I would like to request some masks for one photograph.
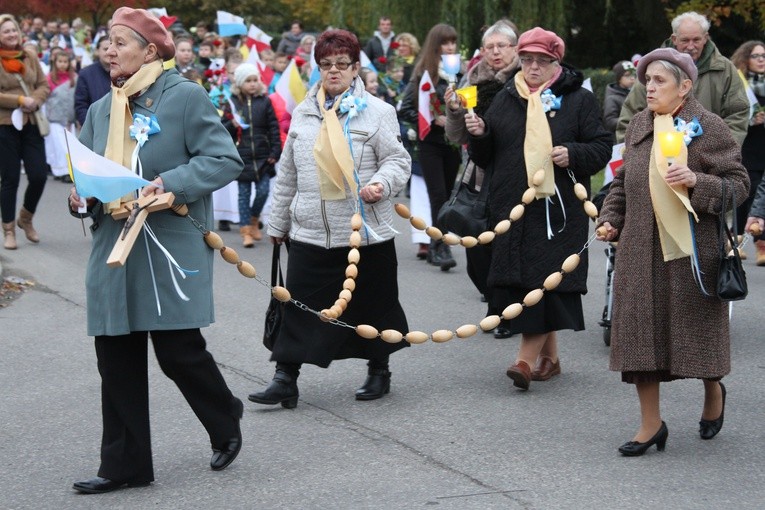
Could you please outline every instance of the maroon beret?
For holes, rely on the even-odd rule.
[[[540,27],[536,27],[523,33],[518,40],[517,53],[526,52],[541,53],[549,56],[561,62],[565,51],[565,43],[560,37],[553,32],[545,30]]]
[[[646,70],[648,65],[653,62],[659,60],[670,62],[684,71],[689,77],[692,82],[696,81],[698,74],[697,68],[691,56],[685,53],[682,53],[672,48],[667,47],[654,50],[639,59],[637,70],[637,77],[641,84],[645,85],[646,82],[645,77]]]
[[[174,43],[170,34],[159,19],[147,10],[141,9],[135,9],[127,7],[121,7],[114,12],[112,19],[112,25],[122,25],[132,29],[146,39],[150,43],[157,45],[159,56],[164,60],[169,60],[175,56],[176,49]]]

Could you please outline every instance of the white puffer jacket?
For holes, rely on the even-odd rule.
[[[280,167],[272,191],[272,206],[267,234],[274,237],[283,237],[288,234],[290,239],[327,248],[347,247],[351,230],[350,222],[357,202],[346,185],[346,200],[323,200],[320,195],[317,167],[313,152],[315,142],[320,130],[322,119],[316,96],[320,84],[316,83],[305,99],[294,110],[289,133],[280,161]],[[391,200],[406,184],[411,172],[411,158],[402,143],[396,113],[392,106],[366,93],[361,80],[357,77],[352,86],[352,95],[366,99],[367,107],[350,120],[350,130],[353,146],[352,153],[362,187],[375,181],[384,185],[383,198],[377,203],[364,205],[364,217],[368,226],[380,237],[366,236],[362,227],[363,244],[372,244],[393,238],[395,234],[392,225],[394,212]],[[345,114],[339,114],[340,125],[345,124]]]

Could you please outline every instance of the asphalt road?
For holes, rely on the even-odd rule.
[[[765,270],[747,260],[750,298],[733,306],[733,372],[726,380],[728,395],[724,429],[713,441],[700,441],[697,428],[703,399],[700,381],[679,381],[662,386],[662,412],[671,432],[665,453],[653,448],[641,458],[622,458],[615,449],[634,434],[640,420],[635,390],[608,369],[608,351],[598,324],[604,301],[605,261],[602,242],[591,248],[590,291],[584,298],[587,331],[558,335],[563,374],[524,393],[513,388],[504,371],[517,352],[518,338],[498,340],[486,334],[440,344],[430,342],[403,350],[392,358],[392,391],[385,399],[357,403],[352,394],[365,378],[364,361],[337,361],[327,371],[307,365],[301,374],[299,407],[289,410],[246,403],[243,422],[244,448],[235,463],[222,473],[210,471],[208,437],[178,391],[150,356],[152,427],[156,482],[150,487],[99,495],[80,495],[71,490],[72,481],[96,475],[101,430],[98,374],[92,340],[86,336],[84,278],[90,239],[83,237],[80,223],[64,211],[68,185],[50,180],[35,221],[43,241],[35,247],[22,238],[16,251],[0,251],[4,273],[33,280],[36,284],[0,312],[0,454],[0,509],[278,509],[401,509],[435,507],[453,509],[661,509],[762,508],[765,499],[764,338],[760,322],[765,294]],[[235,268],[217,257],[215,289],[217,322],[203,333],[233,392],[241,398],[270,381],[274,369],[260,340],[269,293],[264,287],[239,275]],[[398,254],[401,297],[412,329],[431,331],[479,322],[485,309],[466,275],[464,252],[455,251],[459,266],[447,274],[415,258],[406,223],[399,220]],[[267,276],[271,250],[263,241],[252,250],[239,250],[239,236],[231,231],[223,239]]]

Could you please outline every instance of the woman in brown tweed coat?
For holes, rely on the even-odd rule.
[[[726,388],[718,381],[730,371],[730,343],[727,305],[716,298],[704,297],[694,281],[689,256],[666,257],[656,218],[665,205],[653,201],[649,183],[651,172],[658,172],[661,156],[654,154],[657,166],[652,166],[655,118],[665,114],[690,123],[695,117],[704,131],[687,143],[687,164],[675,163],[669,166],[663,179],[654,175],[653,186],[664,184],[685,189],[699,221],[695,225],[699,262],[705,288],[714,289],[717,276],[718,216],[721,206],[722,180],[734,191],[737,203],[743,201],[747,195],[749,183],[746,171],[741,164],[741,152],[722,119],[706,110],[692,96],[692,84],[697,74],[695,65],[689,56],[665,47],[643,56],[638,67],[638,79],[647,86],[648,109],[635,116],[627,131],[623,166],[614,180],[599,219],[598,239],[619,241],[618,262],[614,283],[614,309],[610,369],[622,372],[622,380],[636,385],[641,411],[641,426],[633,439],[620,447],[618,451],[627,456],[642,455],[653,443],[662,451],[669,432],[659,413],[659,383],[681,378],[703,379],[705,392],[700,432],[702,439],[711,439],[722,427]]]

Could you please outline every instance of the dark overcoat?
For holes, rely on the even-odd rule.
[[[549,205],[550,222],[555,236],[548,240],[545,200],[535,200],[525,208],[524,216],[505,234],[497,236],[493,242],[493,254],[488,281],[489,285],[525,289],[538,288],[549,274],[559,270],[566,257],[582,250],[588,238],[589,220],[573,190],[574,184],[566,170],[556,166],[554,170],[557,192]],[[527,101],[519,96],[513,77],[509,77],[504,89],[497,94],[485,115],[486,131],[482,137],[470,137],[470,155],[477,165],[491,172],[489,194],[490,226],[508,218],[509,211],[519,203],[528,186],[523,147],[525,142]],[[565,66],[561,75],[550,88],[555,95],[562,98],[561,108],[547,113],[554,146],[568,147],[570,172],[590,191],[590,176],[602,169],[609,160],[612,148],[612,135],[604,129],[597,100],[591,92],[582,88],[582,74]],[[564,279],[556,291],[586,293],[587,257],[584,251],[578,268]]]
[[[693,280],[689,257],[664,262],[649,189],[649,162],[653,141],[653,112],[645,110],[635,115],[626,131],[624,163],[613,181],[598,223],[609,222],[619,230],[614,286],[610,368],[615,371],[667,371],[676,377],[709,378],[721,377],[730,372],[730,347],[728,305],[716,298],[704,297]],[[696,99],[690,97],[678,116],[687,121],[698,118],[704,132],[688,144],[688,167],[697,174],[697,183],[689,192],[690,202],[699,218],[695,228],[704,286],[708,290],[715,289],[718,259],[718,232],[717,215],[720,210],[723,178],[734,193],[738,204],[748,196],[749,180],[741,161],[741,152],[728,127],[718,116],[704,109]]]

